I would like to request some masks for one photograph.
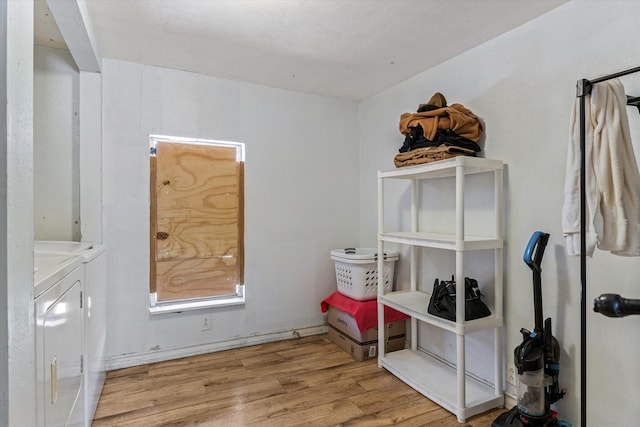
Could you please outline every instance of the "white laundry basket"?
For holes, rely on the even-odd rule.
[[[375,299],[377,296],[378,289],[377,250],[373,248],[348,248],[346,249],[336,249],[331,251],[331,257],[335,262],[335,267],[338,293],[339,292],[353,299],[361,301]],[[384,291],[389,293],[393,288],[395,263],[398,258],[398,252],[385,252],[384,271]]]

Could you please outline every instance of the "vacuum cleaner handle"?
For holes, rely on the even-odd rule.
[[[533,270],[540,272],[541,270],[541,262],[550,234],[539,231],[535,231],[531,237],[526,247],[523,259],[526,264]]]
[[[640,314],[640,300],[636,299],[630,299],[624,298],[617,294],[603,294],[594,299],[594,311],[602,314],[608,317],[623,317],[629,315],[635,315]]]
[[[544,332],[543,321],[542,295],[541,284],[541,264],[545,249],[549,238],[549,234],[539,231],[535,231],[530,238],[525,250],[523,258],[524,262],[529,266],[533,274],[534,317],[535,323],[534,332],[541,334]]]

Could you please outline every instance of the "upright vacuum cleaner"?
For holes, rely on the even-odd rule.
[[[523,259],[533,272],[533,286],[535,325],[533,332],[522,327],[521,331],[523,342],[514,349],[514,363],[517,370],[517,404],[509,411],[502,414],[492,423],[492,427],[551,427],[570,426],[570,424],[557,419],[557,414],[550,409],[550,405],[563,397],[566,391],[559,389],[558,381],[560,348],[558,341],[552,335],[551,319],[547,318],[543,323],[542,295],[541,286],[541,262],[550,235],[536,230],[531,237],[526,247]]]

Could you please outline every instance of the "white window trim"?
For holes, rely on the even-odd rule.
[[[150,301],[149,310],[150,314],[180,313],[179,312],[230,306],[243,305],[246,303],[244,285],[236,285],[236,294],[187,300],[182,300],[166,302],[157,302],[157,293],[150,293]]]
[[[245,285],[236,284],[236,294],[223,295],[211,297],[163,302],[157,302],[157,293],[149,293],[149,310],[150,314],[180,313],[179,312],[221,307],[241,305],[245,305]],[[155,157],[155,151],[157,143],[164,142],[226,146],[232,146],[238,148],[237,153],[237,160],[244,163],[245,159],[245,144],[238,142],[215,140],[209,140],[197,138],[177,137],[151,134],[149,137],[150,141],[150,155]]]

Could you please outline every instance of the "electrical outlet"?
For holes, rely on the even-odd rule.
[[[211,329],[211,324],[212,320],[211,318],[211,314],[206,314],[201,317],[201,331],[206,331]]]
[[[508,363],[507,370],[506,382],[510,384],[515,386],[516,384],[516,373],[515,366]]]

